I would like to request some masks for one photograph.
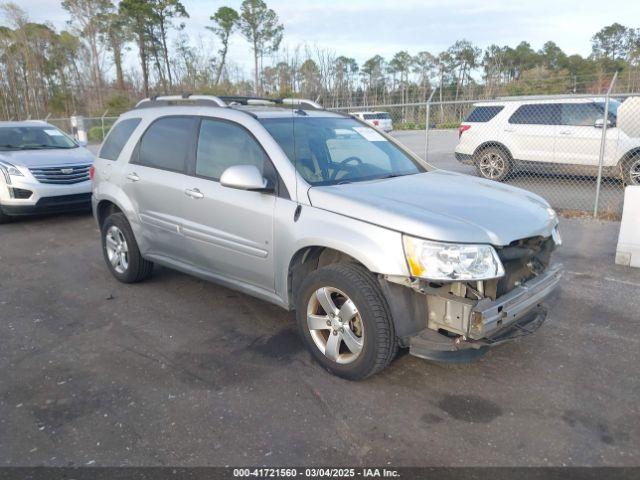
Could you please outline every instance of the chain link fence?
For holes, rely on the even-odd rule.
[[[640,185],[640,94],[615,91],[614,80],[606,93],[588,95],[584,94],[511,97],[482,100],[434,101],[414,103],[340,107],[331,109],[350,113],[378,128],[389,130],[394,137],[435,167],[481,177],[534,192],[547,200],[554,208],[567,214],[589,214],[599,218],[617,219],[621,216],[625,184]],[[118,117],[105,112],[101,117],[82,117],[89,144],[100,144]],[[71,118],[46,118],[48,122],[71,134],[75,133]]]
[[[118,116],[106,115],[98,117],[80,117],[83,124],[83,127],[87,134],[87,139],[90,144],[100,144],[118,118]],[[71,118],[68,117],[64,118],[47,118],[46,121],[67,133],[71,135],[75,135],[75,129]]]
[[[513,97],[476,101],[451,101],[341,108],[335,109],[351,113],[379,128],[392,128],[392,135],[435,167],[481,177],[534,192],[547,200],[554,208],[567,214],[589,214],[599,218],[617,219],[621,216],[625,184],[640,185],[640,94],[609,93],[597,95],[568,95]]]

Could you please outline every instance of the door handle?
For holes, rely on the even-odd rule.
[[[127,174],[127,179],[128,179],[133,182],[136,182],[140,180],[140,177],[134,172]]]
[[[513,132],[516,130],[513,128],[504,128],[504,132]]]
[[[562,135],[566,136],[573,135],[573,132],[569,131],[559,131],[559,134]]]
[[[204,195],[199,189],[195,188],[193,189],[186,189],[185,192],[186,195],[194,199],[200,199],[204,198]]]

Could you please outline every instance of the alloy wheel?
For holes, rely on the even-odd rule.
[[[105,237],[105,247],[107,252],[107,256],[114,270],[120,274],[124,274],[127,270],[129,266],[129,255],[127,242],[122,231],[117,226],[113,225],[108,228]]]
[[[629,167],[629,177],[631,185],[640,185],[640,157],[636,157],[631,163]]]
[[[362,319],[354,302],[341,290],[329,286],[319,288],[312,294],[307,307],[307,325],[312,339],[319,350],[329,359],[340,364],[348,364],[354,362],[361,354],[364,342],[364,331]]]
[[[494,179],[499,178],[505,174],[506,164],[505,160],[498,154],[494,152],[489,152],[482,155],[479,164],[479,168],[482,174],[485,178]]]

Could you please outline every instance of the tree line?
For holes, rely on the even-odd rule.
[[[468,40],[459,40],[440,53],[399,51],[389,59],[377,54],[360,64],[353,58],[317,46],[301,45],[294,47],[283,46],[284,26],[275,11],[262,0],[244,0],[238,10],[224,5],[211,14],[209,26],[195,38],[186,34],[184,22],[190,15],[181,0],[64,0],[60,3],[69,16],[66,28],[59,31],[50,24],[32,22],[27,13],[15,3],[0,4],[3,21],[0,31],[0,116],[6,119],[42,118],[47,115],[98,114],[107,109],[114,113],[127,109],[138,99],[152,94],[185,92],[234,95],[300,96],[320,101],[327,107],[424,102],[435,89],[439,100],[487,98],[503,95],[569,93],[597,93],[606,88],[613,72],[619,71],[618,90],[632,92],[640,90],[640,29],[627,27],[617,23],[604,27],[592,37],[592,53],[587,57],[566,54],[554,41],[547,42],[537,51],[526,40],[515,46],[490,45],[483,50]],[[242,41],[252,53],[253,63],[250,76],[228,56],[230,43]],[[137,62],[125,61],[130,52]]]

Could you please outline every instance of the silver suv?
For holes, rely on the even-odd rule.
[[[301,337],[317,361],[332,373],[350,379],[362,379],[386,367],[401,347],[420,357],[440,361],[465,361],[479,356],[497,344],[533,332],[547,317],[542,301],[560,281],[560,268],[550,264],[550,255],[560,242],[557,215],[542,198],[526,191],[474,177],[433,169],[390,137],[350,116],[326,111],[306,101],[270,101],[240,98],[190,96],[147,99],[119,119],[103,144],[95,164],[92,207],[101,231],[104,258],[112,274],[122,282],[139,282],[148,276],[156,263],[207,279],[295,311]]]
[[[93,155],[85,148],[54,126],[41,121],[25,121],[21,122],[0,122],[0,223],[4,223],[16,216],[74,210],[89,210],[91,203],[90,169],[93,163]]]

